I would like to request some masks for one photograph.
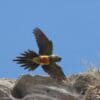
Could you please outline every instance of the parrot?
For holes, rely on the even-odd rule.
[[[29,49],[20,54],[20,56],[18,56],[12,61],[14,61],[18,64],[25,69],[29,69],[27,70],[31,71],[35,70],[38,66],[41,66],[46,73],[48,73],[49,76],[50,74],[50,77],[60,82],[61,81],[66,80],[66,77],[61,67],[59,67],[61,66],[56,63],[59,62],[60,62],[62,58],[60,56],[56,55],[53,54],[53,44],[51,40],[49,39],[48,38],[40,29],[41,28],[36,27],[33,31],[33,35],[34,35],[39,49],[38,53],[32,50],[29,50]]]

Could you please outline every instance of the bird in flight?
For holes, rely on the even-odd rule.
[[[38,28],[35,28],[33,32],[34,35],[36,39],[37,44],[39,49],[39,53],[37,53],[31,50],[28,50],[22,53],[21,54],[21,55],[16,57],[13,61],[15,61],[18,63],[16,64],[21,64],[21,67],[25,67],[23,68],[30,70],[28,71],[33,70],[34,70],[40,65],[42,66],[43,70],[47,73],[54,79],[58,81],[62,81],[66,79],[66,77],[63,71],[59,65],[58,66],[57,62],[61,61],[61,57],[54,55],[53,54],[53,45],[52,41],[48,39],[46,35]]]

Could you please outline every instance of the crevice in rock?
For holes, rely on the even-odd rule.
[[[19,98],[20,99],[24,97],[24,94],[23,96],[22,91],[16,88],[13,88],[15,89],[11,90],[11,95],[16,98]]]

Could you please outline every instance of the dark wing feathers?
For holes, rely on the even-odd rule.
[[[37,43],[37,44],[39,48],[39,54],[42,55],[52,55],[53,50],[53,46],[52,41],[48,39],[45,35],[39,28],[35,28],[35,30],[33,32],[35,36]],[[38,64],[37,64],[33,62],[32,63],[32,59],[35,57],[36,57],[40,56],[33,51],[30,50],[26,51],[20,55],[21,56],[15,57],[17,58],[13,60],[16,61],[19,65],[20,63],[22,68],[23,67],[26,69],[33,70],[38,67]],[[54,63],[47,65],[43,65],[42,68],[43,68],[45,72],[47,72],[50,76],[58,81],[62,81],[66,79],[66,77],[63,72],[60,66],[55,63]]]
[[[47,72],[50,76],[58,81],[62,81],[66,79],[66,77],[63,72],[60,66],[55,63],[51,63],[53,64],[46,65],[41,67],[43,68],[45,72]]]
[[[39,55],[34,52],[35,51],[28,50],[28,51],[23,52],[25,53],[21,53],[21,56],[15,57],[17,58],[12,61],[16,61],[19,65],[20,63],[22,68],[23,67],[26,69],[33,70],[38,67],[38,64],[37,64],[33,62],[32,61],[33,58],[38,56]]]
[[[52,53],[53,48],[52,41],[48,39],[45,35],[39,28],[35,28],[35,30],[33,32],[35,36],[39,49],[39,54],[44,55],[51,55]]]

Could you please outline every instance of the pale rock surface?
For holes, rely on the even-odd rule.
[[[15,80],[13,79],[7,79],[1,78],[0,81],[0,100],[100,100],[100,72],[96,72],[91,74],[89,73],[85,73],[81,74],[73,75],[67,78],[66,79],[65,81],[60,83],[55,81],[56,80],[49,78],[51,77],[45,76],[39,76],[25,75],[19,76],[21,77]]]

